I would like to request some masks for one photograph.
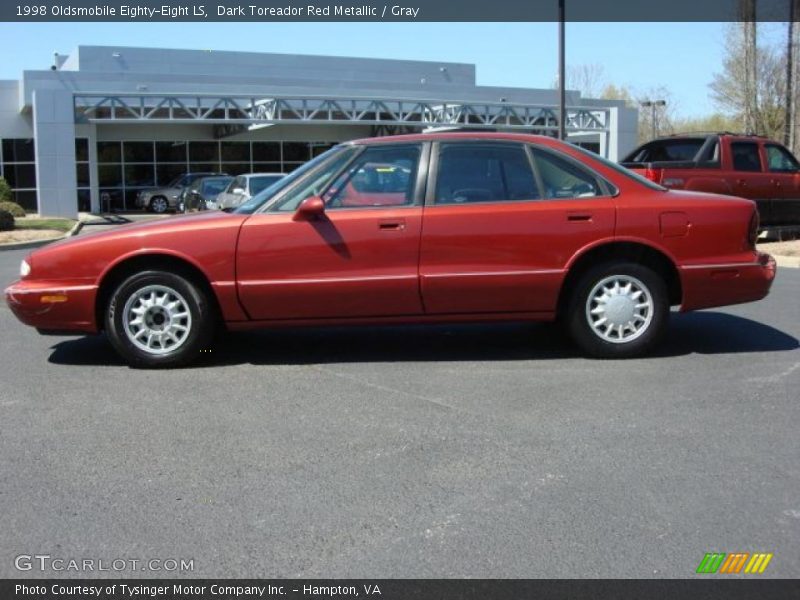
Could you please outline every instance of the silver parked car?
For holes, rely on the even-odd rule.
[[[284,173],[250,173],[237,176],[231,183],[226,190],[221,193],[217,198],[217,204],[220,209],[232,209],[247,201],[253,196],[285,177]]]
[[[157,213],[163,213],[168,211],[177,209],[179,199],[185,188],[201,178],[210,176],[225,175],[222,173],[217,173],[207,172],[205,173],[187,173],[176,178],[164,187],[160,188],[156,188],[140,191],[136,198],[135,205],[139,208]]]

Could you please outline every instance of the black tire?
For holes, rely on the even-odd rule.
[[[167,212],[169,208],[169,203],[167,199],[163,196],[155,196],[150,200],[148,208],[151,212],[158,214],[163,214]]]
[[[653,349],[665,332],[670,312],[668,290],[663,278],[653,270],[640,264],[627,262],[612,262],[598,265],[581,275],[572,289],[567,308],[565,323],[572,338],[582,351],[591,356],[599,358],[627,358],[645,355]],[[615,294],[624,298],[617,299],[603,291],[602,283],[613,290],[614,282],[622,284]],[[623,322],[636,323],[636,327],[625,324],[621,333],[618,326],[613,326],[607,332],[609,324]],[[632,283],[631,292],[623,293],[627,283]],[[649,296],[649,307],[638,307]],[[600,294],[617,304],[608,303],[602,298],[597,299]],[[629,311],[633,311],[633,317],[628,321]],[[633,299],[638,291],[642,294]],[[603,314],[593,314],[598,310]],[[590,302],[590,296],[596,299]]]
[[[121,283],[113,293],[105,313],[105,325],[107,334],[114,348],[131,366],[144,368],[173,367],[184,365],[197,358],[202,350],[208,346],[214,333],[216,319],[212,303],[203,290],[191,281],[176,274],[160,271],[145,271],[134,274]],[[144,310],[143,322],[137,325],[130,324],[137,314],[134,309]],[[156,306],[142,307],[153,298],[162,302],[162,309]],[[150,346],[148,333],[159,327],[163,327],[153,335],[151,350],[142,346]],[[145,330],[138,344],[133,339],[137,334],[141,334]]]

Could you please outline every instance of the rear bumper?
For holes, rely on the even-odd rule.
[[[685,311],[757,301],[767,296],[776,275],[776,264],[773,257],[765,253],[756,253],[756,260],[751,262],[693,265],[680,266],[683,293],[683,300],[680,310]]]
[[[5,289],[4,293],[7,304],[16,317],[23,323],[44,331],[52,331],[82,333],[97,333],[97,327],[94,310],[97,292],[97,285],[65,281],[23,281],[15,282]]]

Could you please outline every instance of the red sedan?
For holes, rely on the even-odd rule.
[[[753,201],[717,195],[670,191],[582,149],[549,138],[514,134],[451,133],[377,138],[343,144],[318,157],[230,213],[204,213],[121,227],[115,232],[82,236],[33,251],[21,265],[21,279],[5,291],[7,302],[20,320],[44,333],[97,333],[104,329],[116,350],[135,366],[172,366],[189,362],[207,346],[219,324],[230,330],[287,325],[407,323],[561,319],[581,350],[595,357],[639,356],[652,348],[666,328],[671,305],[683,311],[758,300],[766,296],[777,271],[772,257],[755,251],[758,218]]]

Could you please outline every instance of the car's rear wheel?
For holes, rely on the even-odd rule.
[[[636,263],[619,262],[602,264],[589,270],[580,277],[574,287],[567,311],[567,325],[572,338],[583,351],[592,356],[603,358],[624,358],[643,355],[652,349],[664,333],[669,317],[669,304],[667,287],[662,277],[650,268]]]
[[[189,280],[175,274],[159,271],[145,271],[133,275],[120,284],[111,297],[106,314],[106,329],[112,345],[132,366],[145,367],[177,366],[185,364],[194,359],[210,340],[214,329],[214,319],[212,307],[203,290]]]
[[[157,196],[151,199],[149,207],[152,212],[160,214],[165,213],[169,207],[168,202],[166,198],[162,196]]]

